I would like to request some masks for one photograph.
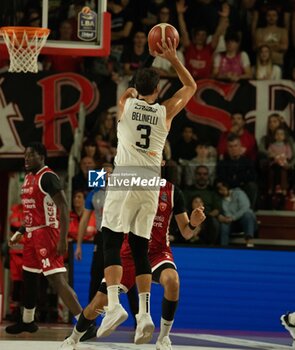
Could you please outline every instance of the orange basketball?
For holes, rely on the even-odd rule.
[[[149,31],[148,38],[148,42],[149,48],[151,52],[157,51],[158,53],[159,49],[157,45],[158,42],[161,46],[162,40],[163,38],[167,44],[167,38],[170,38],[173,44],[174,37],[176,40],[176,46],[178,46],[179,42],[179,36],[178,32],[175,27],[167,23],[161,23],[156,25]]]

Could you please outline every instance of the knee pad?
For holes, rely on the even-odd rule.
[[[107,228],[103,227],[102,230],[103,238],[104,260],[104,266],[105,268],[109,266],[116,265],[121,265],[120,252],[124,237],[124,234],[121,232],[115,232]]]
[[[129,235],[128,239],[129,243],[132,253],[134,261],[136,273],[136,276],[144,274],[151,274],[151,269],[150,264],[148,258],[148,243],[149,243],[148,239],[138,236],[130,232]]]

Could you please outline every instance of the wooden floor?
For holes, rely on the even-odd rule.
[[[295,349],[292,346],[292,341],[287,332],[279,333],[258,333],[254,332],[250,333],[240,332],[205,331],[199,332],[182,332],[174,330],[171,336],[173,346],[173,350],[212,350],[216,349],[221,350],[274,350]],[[0,350],[57,350],[65,337],[70,334],[72,327],[58,324],[41,324],[38,332],[34,334],[24,333],[15,336],[7,334],[5,331],[6,323],[0,325]],[[155,333],[152,342],[146,345],[137,345],[133,344],[134,331],[123,328],[121,328],[102,341],[94,338],[89,341],[79,344],[76,349],[87,350],[131,350],[133,349],[146,350],[156,349],[155,344],[157,337],[157,333]]]

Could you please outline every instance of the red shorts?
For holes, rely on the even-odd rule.
[[[46,276],[52,274],[66,271],[64,264],[63,256],[57,256],[57,244],[59,240],[59,231],[60,230],[48,227],[44,227],[33,231],[33,232],[25,232],[25,238],[23,254],[23,269],[30,272],[37,273],[42,273]]]
[[[15,253],[11,254],[10,255],[10,272],[11,280],[14,281],[22,281],[23,279],[23,255],[22,253],[18,254]]]
[[[123,269],[123,275],[121,281],[121,288],[126,292],[134,286],[136,282],[135,281],[136,276],[135,267],[132,256],[127,256],[121,257],[121,261]],[[172,252],[167,250],[162,252],[149,253],[149,259],[152,269],[152,273],[163,264],[170,263],[176,268],[173,257]]]

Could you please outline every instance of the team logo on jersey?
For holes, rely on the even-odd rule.
[[[41,256],[44,257],[47,255],[47,249],[45,248],[41,248],[39,251]]]
[[[166,192],[162,192],[160,198],[162,201],[167,202],[167,197],[168,197]]]
[[[88,175],[88,186],[91,187],[101,188],[106,186],[106,176],[107,172],[106,172],[103,167],[101,170],[89,170]]]
[[[167,207],[167,203],[160,202],[159,205],[159,207],[160,211],[164,212],[165,211]]]

